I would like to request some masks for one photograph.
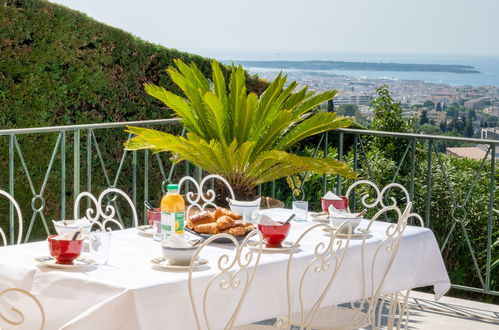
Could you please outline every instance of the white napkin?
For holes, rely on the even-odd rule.
[[[63,220],[57,221],[53,220],[53,223],[59,225],[72,228],[73,226],[74,228],[85,227],[91,225],[91,222],[85,217],[80,219],[74,220]]]
[[[341,200],[343,199],[339,196],[330,191],[328,191],[323,197],[323,199],[330,200]]]
[[[358,216],[360,214],[358,213],[352,213],[348,212],[345,210],[340,210],[336,209],[333,205],[330,205],[328,208],[329,216],[336,218],[354,218]]]
[[[54,237],[54,239],[61,240],[72,240],[74,236],[77,232],[79,233],[76,240],[82,240],[84,237],[84,230],[80,227],[78,230],[72,231],[65,234]]]
[[[263,214],[260,215],[259,223],[265,225],[282,225],[282,223],[272,220],[272,219],[269,215]]]
[[[182,237],[176,234],[174,234],[167,238],[167,240],[161,245],[172,248],[187,248],[191,247],[191,244],[186,240]]]

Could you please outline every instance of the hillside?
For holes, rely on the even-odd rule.
[[[98,22],[77,11],[41,0],[0,0],[0,128],[14,128],[149,119],[166,118],[167,112],[159,110],[162,105],[144,93],[143,82],[152,82],[176,91],[163,69],[172,64],[174,58],[181,58],[185,61],[194,61],[205,75],[210,73],[210,60],[202,57],[155,45],[141,40],[126,32]]]

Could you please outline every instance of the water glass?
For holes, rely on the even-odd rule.
[[[90,245],[90,254],[93,259],[97,262],[97,264],[105,265],[108,263],[111,241],[111,237],[112,231],[96,231],[89,234]]]
[[[292,204],[292,209],[295,214],[295,218],[294,221],[306,221],[307,219],[308,206],[308,202],[306,201],[294,201]]]

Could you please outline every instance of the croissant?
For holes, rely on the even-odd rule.
[[[213,222],[214,223],[209,223],[201,224],[194,226],[193,230],[199,233],[210,234],[218,234],[220,231],[217,226],[217,223]]]
[[[244,227],[234,227],[222,231],[222,233],[226,233],[230,234],[234,236],[243,236],[247,233],[246,232]]]
[[[216,220],[217,226],[219,230],[223,230],[234,227],[235,223],[235,221],[231,218],[228,216],[222,216]]]
[[[242,219],[242,216],[237,213],[234,212],[225,208],[218,207],[214,212],[214,215],[217,220],[220,217],[225,215],[230,217],[235,220],[239,220]]]
[[[191,224],[193,226],[210,223],[215,222],[215,218],[210,212],[205,211],[201,212],[200,212],[195,215],[191,216],[188,220]]]

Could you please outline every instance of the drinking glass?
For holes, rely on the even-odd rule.
[[[111,237],[112,231],[96,231],[89,234],[90,246],[90,254],[93,259],[97,262],[97,264],[103,265],[107,265],[108,261],[111,242]]]
[[[306,221],[307,219],[308,206],[308,202],[306,201],[294,201],[292,204],[292,209],[295,214],[295,218],[294,221]]]

